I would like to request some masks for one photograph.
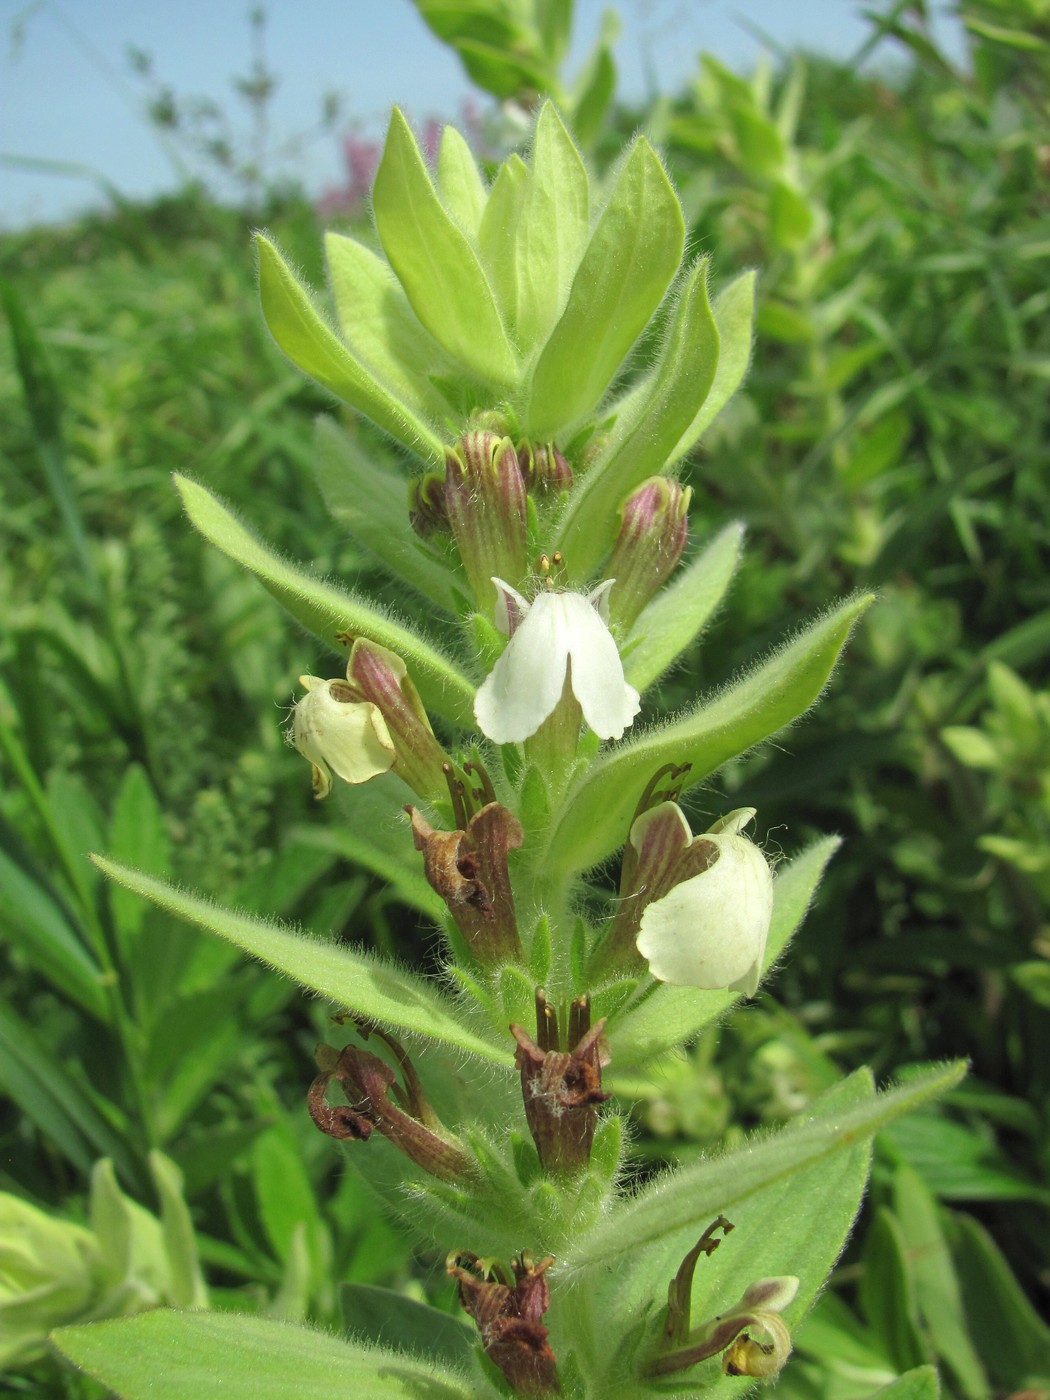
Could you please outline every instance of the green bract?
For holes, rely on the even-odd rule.
[[[354,239],[329,234],[325,246],[339,332],[328,323],[266,238],[259,238],[263,314],[278,344],[299,367],[423,460],[440,460],[440,444],[471,405],[501,409],[521,436],[538,441],[565,438],[617,410],[607,396],[639,335],[666,297],[671,313],[662,365],[645,380],[650,416],[661,420],[660,435],[636,464],[636,481],[660,467],[700,414],[713,383],[723,403],[740,380],[750,347],[750,321],[734,294],[723,317],[727,379],[716,382],[720,333],[707,303],[704,261],[672,289],[684,245],[684,216],[659,158],[645,139],[639,137],[600,188],[592,181],[557,111],[548,103],[539,112],[529,161],[511,156],[487,190],[460,137],[445,133],[435,182],[403,117],[395,110],[374,190],[375,222],[385,261]],[[625,467],[611,488],[621,493],[633,480]]]
[[[55,1326],[139,1312],[161,1306],[206,1307],[207,1294],[199,1268],[192,1226],[182,1192],[182,1179],[177,1167],[158,1151],[150,1154],[150,1166],[162,1207],[159,1221],[121,1191],[110,1159],[100,1159],[92,1170],[88,1228],[49,1215],[14,1196],[0,1192],[0,1361],[6,1372],[46,1353],[48,1334]]]

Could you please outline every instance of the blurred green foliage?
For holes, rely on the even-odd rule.
[[[428,6],[419,9],[484,89],[504,98],[551,90],[577,112],[598,159],[640,124],[665,149],[699,248],[729,277],[749,263],[759,268],[756,348],[749,377],[687,465],[697,542],[743,518],[751,544],[727,613],[662,695],[669,710],[843,591],[876,588],[880,595],[827,702],[784,741],[722,771],[710,806],[755,805],[771,846],[835,829],[846,838],[803,936],[770,991],[646,1081],[610,1080],[636,1107],[639,1142],[653,1169],[797,1114],[846,1068],[868,1061],[882,1077],[953,1054],[970,1056],[974,1074],[943,1108],[900,1123],[880,1139],[871,1208],[776,1390],[791,1400],[938,1394],[962,1397],[1050,1391],[1050,1248],[1050,879],[1048,871],[1050,564],[1050,315],[1050,15],[1043,0],[961,0],[969,57],[958,66],[931,39],[925,0],[905,0],[874,16],[865,66],[801,60],[741,77],[705,55],[689,88],[639,112],[612,106],[611,27],[574,89],[560,80],[570,7],[551,4]],[[167,474],[185,470],[252,515],[270,539],[323,572],[384,587],[370,560],[333,535],[313,480],[313,416],[330,405],[277,354],[257,316],[246,221],[192,195],[0,240],[8,337],[0,347],[4,631],[0,641],[0,876],[5,931],[0,966],[0,1189],[87,1231],[92,1165],[111,1158],[125,1193],[161,1212],[151,1154],[163,1150],[180,1168],[213,1304],[337,1323],[340,1283],[403,1285],[449,1303],[430,1260],[411,1260],[347,1157],[338,1157],[298,1108],[324,1015],[267,974],[100,881],[82,853],[95,847],[238,904],[423,960],[416,914],[383,884],[381,858],[316,826],[300,762],[281,747],[281,716],[298,672],[323,666],[256,587],[184,526]],[[314,283],[319,234],[308,205],[283,196],[261,218]],[[98,1392],[32,1358],[12,1385],[80,1396]],[[346,421],[360,448],[386,453],[368,426]]]

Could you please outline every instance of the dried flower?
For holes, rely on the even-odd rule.
[[[608,1099],[611,1093],[602,1090],[601,1071],[608,1058],[602,1051],[605,1018],[590,1026],[590,1007],[587,998],[577,999],[570,1009],[565,1049],[559,1039],[557,1020],[542,988],[536,992],[537,1044],[519,1025],[510,1025],[517,1044],[515,1060],[520,1072],[526,1118],[542,1164],[547,1171],[574,1171],[588,1164],[597,1118],[597,1106]]]
[[[320,1072],[311,1085],[306,1101],[316,1127],[335,1139],[367,1141],[375,1128],[423,1169],[444,1180],[463,1181],[471,1176],[474,1162],[456,1138],[443,1127],[426,1100],[417,1073],[400,1042],[374,1025],[360,1025],[361,1035],[376,1034],[394,1053],[402,1073],[403,1085],[397,1084],[395,1072],[386,1062],[370,1052],[348,1044],[341,1052],[325,1044],[318,1045],[315,1056]],[[332,1106],[327,1103],[327,1090],[333,1078],[343,1090],[348,1106]]]
[[[407,807],[416,848],[423,852],[425,874],[429,884],[440,895],[477,960],[485,966],[520,959],[521,949],[508,868],[508,850],[521,846],[523,835],[521,825],[509,810],[493,800],[471,816],[463,830],[443,831],[434,829],[415,807]]]
[[[795,1275],[759,1279],[748,1287],[736,1305],[690,1330],[690,1304],[694,1272],[701,1253],[709,1256],[721,1245],[716,1230],[727,1234],[735,1227],[723,1216],[719,1216],[685,1257],[669,1288],[667,1312],[661,1342],[661,1351],[646,1367],[649,1377],[673,1374],[723,1352],[723,1369],[727,1375],[772,1379],[777,1375],[792,1352],[791,1334],[779,1313],[794,1300],[800,1281]],[[748,1327],[764,1334],[770,1340],[761,1342],[751,1336]]]
[[[527,1252],[513,1259],[513,1285],[499,1263],[483,1260],[471,1252],[455,1251],[448,1256],[447,1273],[458,1280],[460,1302],[477,1324],[486,1354],[503,1373],[517,1394],[533,1397],[549,1395],[559,1390],[555,1358],[547,1340],[548,1332],[541,1320],[551,1301],[545,1273],[555,1260],[550,1255],[536,1263]]]

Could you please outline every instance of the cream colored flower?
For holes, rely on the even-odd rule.
[[[731,813],[702,838],[718,847],[718,858],[706,870],[678,884],[644,910],[636,943],[653,976],[667,983],[713,989],[726,987],[753,996],[761,973],[773,907],[773,884],[771,870],[762,851],[739,832],[754,817],[754,809],[744,808]]]
[[[332,789],[332,773],[350,784],[362,783],[393,768],[395,758],[394,746],[385,721],[376,704],[350,698],[351,692],[346,682],[306,675],[298,678],[308,693],[295,706],[291,735],[293,745],[313,765],[313,788],[317,799],[325,798]]]

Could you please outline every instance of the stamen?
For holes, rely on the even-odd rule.
[[[449,792],[452,805],[455,824],[458,830],[465,831],[467,827],[470,814],[467,809],[466,790],[464,782],[456,776],[453,765],[447,762],[442,765],[442,770]]]
[[[482,763],[477,760],[469,760],[462,765],[464,773],[471,776],[477,776],[481,785],[472,789],[472,795],[481,807],[497,800],[495,792],[490,776]]]
[[[543,1052],[559,1051],[561,1047],[557,1014],[553,1006],[548,1003],[544,988],[537,988],[535,998],[537,1025],[537,1044]]]
[[[680,781],[691,769],[691,763],[687,762],[681,765],[667,764],[662,766],[653,774],[642,793],[633,815],[631,824],[652,807],[666,801],[676,801],[681,791]],[[657,785],[665,775],[669,776],[671,781],[665,789],[657,791]]]

